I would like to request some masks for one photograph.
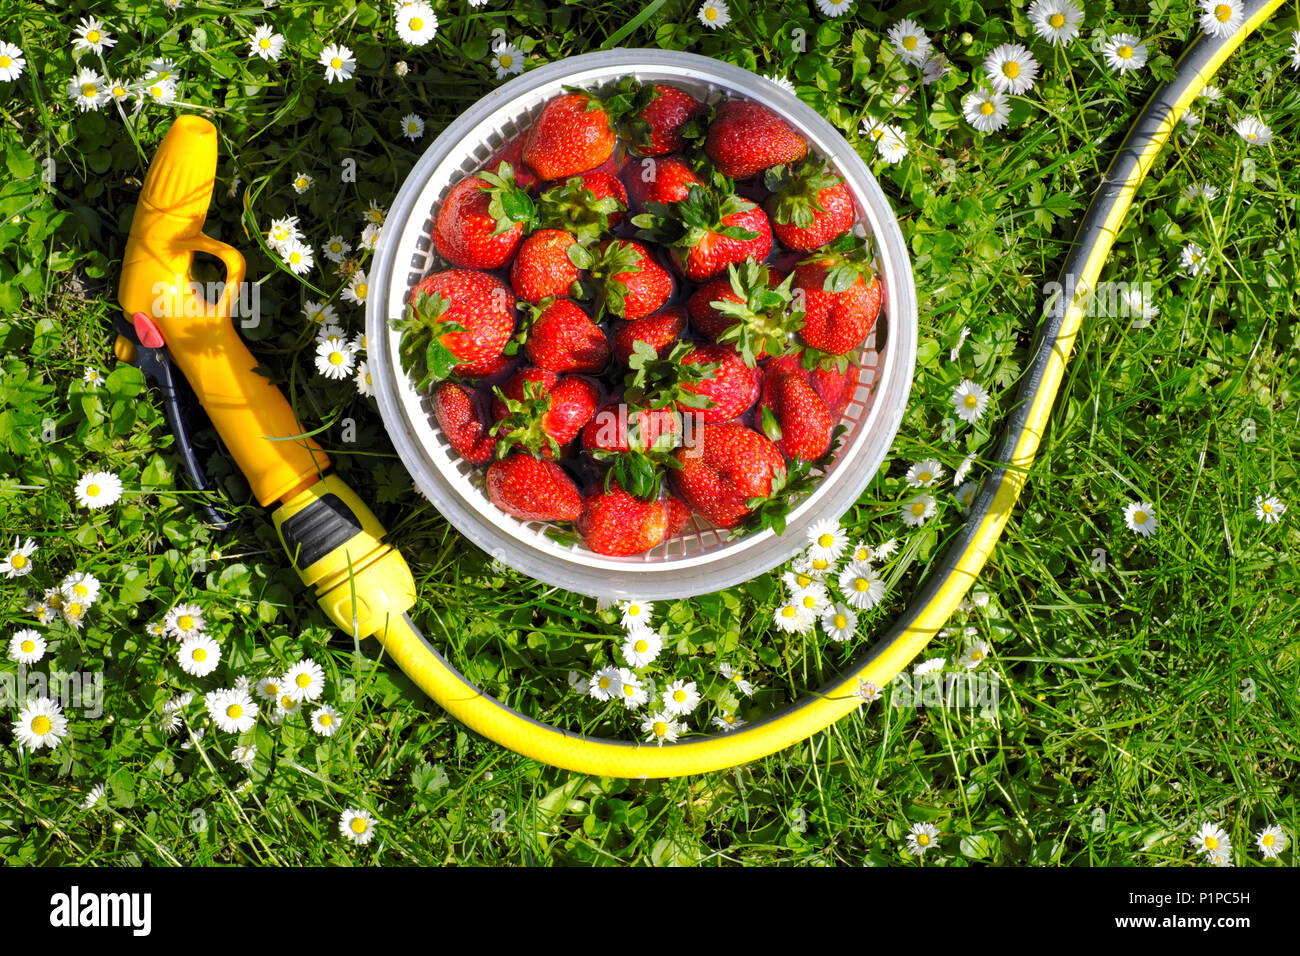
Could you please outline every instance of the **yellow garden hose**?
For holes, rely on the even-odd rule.
[[[1175,78],[1153,94],[1134,124],[1092,200],[1061,271],[1060,285],[1069,297],[1045,315],[995,466],[975,499],[964,528],[913,603],[886,634],[833,681],[782,710],[725,736],[694,738],[663,745],[592,738],[560,730],[517,713],[474,687],[430,645],[407,615],[390,625],[380,640],[405,673],[450,714],[475,731],[523,755],[565,769],[595,775],[623,777],[668,777],[713,771],[757,760],[815,734],[861,706],[856,692],[862,680],[884,687],[919,653],[948,620],[981,571],[998,540],[1033,463],[1088,304],[1133,196],[1185,110],[1228,58],[1283,2],[1279,0],[1257,0],[1245,4],[1246,19],[1236,32],[1223,38],[1199,37],[1178,60]]]

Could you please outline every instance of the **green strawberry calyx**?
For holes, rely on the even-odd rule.
[[[478,178],[488,185],[481,190],[489,194],[488,214],[495,222],[494,236],[506,233],[517,224],[523,224],[525,233],[536,227],[537,211],[531,196],[516,184],[513,169],[508,162],[502,161],[495,172],[484,171],[477,174]]]
[[[633,351],[629,359],[629,371],[625,377],[625,399],[629,405],[657,409],[676,404],[699,410],[711,408],[715,401],[708,396],[688,388],[715,377],[721,367],[719,362],[686,363],[681,360],[697,347],[690,343],[679,342],[662,358],[649,343],[637,339],[633,344]]]
[[[552,458],[559,458],[561,449],[557,441],[544,427],[544,420],[551,407],[551,396],[542,383],[527,379],[523,383],[523,399],[508,398],[498,386],[493,389],[495,395],[506,407],[508,414],[489,429],[489,435],[498,438],[496,453],[498,459],[505,458],[509,452],[518,448],[523,448],[536,457],[541,457],[544,449],[549,451]]]
[[[442,340],[446,334],[467,331],[462,324],[441,318],[452,306],[452,300],[436,292],[419,291],[401,318],[390,319],[390,327],[401,335],[399,354],[403,371],[415,378],[417,389],[424,390],[435,382],[447,378],[460,360]]]
[[[672,205],[651,201],[644,204],[647,211],[632,218],[633,225],[637,226],[636,237],[672,248],[693,249],[711,235],[746,241],[758,238],[758,233],[742,226],[724,225],[723,220],[730,216],[756,208],[755,204],[727,190],[720,190],[693,183],[689,187],[687,196]]]
[[[581,176],[574,176],[542,193],[537,200],[537,223],[540,228],[560,229],[573,235],[584,248],[610,232],[610,219],[625,209],[618,199],[612,196],[599,198],[585,185]],[[578,264],[578,268],[590,268]]]
[[[792,306],[793,297],[791,291],[792,273],[776,286],[769,285],[770,272],[767,266],[757,262],[752,257],[742,264],[731,264],[727,270],[732,292],[742,301],[722,299],[708,303],[733,323],[718,337],[718,343],[733,343],[747,366],[756,367],[759,355],[779,356],[790,350],[796,333],[802,326],[802,313],[796,314]]]
[[[591,278],[592,287],[583,289],[583,299],[594,295],[597,305],[597,312],[593,319],[598,322],[607,311],[619,317],[626,316],[626,298],[630,289],[625,281],[615,277],[642,272],[643,251],[633,244],[614,239],[594,260],[588,268]]]
[[[773,194],[770,208],[773,220],[782,225],[792,224],[797,228],[806,229],[814,225],[816,213],[826,213],[820,202],[820,191],[840,185],[844,180],[831,172],[823,160],[810,158],[796,165],[780,165],[769,168],[764,175],[764,184]]]

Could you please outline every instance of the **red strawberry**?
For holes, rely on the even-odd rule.
[[[722,174],[733,179],[746,179],[774,165],[791,163],[803,159],[808,149],[804,138],[772,110],[759,104],[740,100],[729,100],[719,107],[706,135],[705,151]]]
[[[500,174],[485,171],[461,181],[452,188],[438,210],[432,234],[436,252],[453,266],[489,270],[499,268],[510,261],[534,215],[533,201],[515,183],[509,165],[502,165]]]
[[[644,318],[617,324],[612,333],[613,356],[626,366],[634,350],[634,343],[640,341],[649,344],[659,354],[679,339],[687,324],[686,312],[680,306],[670,306]]]
[[[752,365],[772,354],[779,354],[786,349],[799,325],[792,315],[789,283],[780,271],[749,260],[742,265],[729,267],[728,276],[713,280],[699,287],[687,302],[692,322],[700,334],[711,340],[734,344],[747,364]]]
[[[673,281],[668,272],[662,268],[645,246],[630,240],[614,239],[601,244],[596,250],[597,258],[591,269],[591,276],[597,288],[598,315],[606,311],[629,320],[639,319],[656,311],[664,304],[672,293]]]
[[[657,156],[680,150],[684,145],[683,128],[690,119],[703,111],[706,106],[693,96],[679,88],[663,84],[636,84],[634,80],[626,89],[632,95],[631,112],[622,118],[618,125],[628,147],[643,156]]]
[[[393,322],[394,329],[401,334],[401,360],[404,371],[416,374],[418,387],[425,388],[432,381],[444,378],[453,371],[477,371],[501,355],[514,330],[515,298],[502,282],[490,274],[471,270],[453,269],[432,274],[424,279],[412,290],[411,303],[404,317]]]
[[[786,457],[810,461],[820,458],[830,446],[832,418],[825,404],[802,374],[778,374],[765,380],[760,411],[763,430]]]
[[[776,238],[788,248],[801,251],[816,250],[849,231],[857,216],[850,191],[842,178],[830,172],[821,160],[807,162],[780,175],[767,174],[768,187],[774,191],[765,204]]]
[[[493,462],[487,470],[486,483],[489,498],[498,508],[524,521],[574,521],[582,513],[582,499],[574,482],[562,468],[553,462],[542,460],[521,452],[517,452],[504,459]]]
[[[558,373],[597,373],[605,367],[610,358],[610,346],[603,331],[591,321],[585,312],[571,301],[564,299],[557,299],[549,304],[543,302],[531,324],[524,350],[534,364],[543,369]]]
[[[774,480],[784,480],[785,461],[777,447],[764,436],[738,423],[698,425],[692,441],[673,453],[682,467],[669,472],[674,488],[692,509],[719,527],[730,528],[739,524],[752,512],[748,502],[756,498],[765,498],[772,493]]]
[[[706,345],[694,349],[681,360],[683,365],[717,364],[718,368],[712,375],[697,383],[683,384],[683,391],[705,396],[713,402],[710,406],[700,409],[693,408],[684,402],[679,402],[679,408],[684,413],[695,412],[703,422],[716,423],[729,421],[745,413],[754,403],[759,394],[758,371],[746,365],[734,349],[725,345]]]
[[[852,400],[858,384],[860,369],[857,365],[849,364],[844,373],[835,368],[828,368],[818,365],[809,371],[810,384],[824,402],[833,422],[842,418],[847,407]]]
[[[665,538],[672,538],[681,534],[689,524],[692,518],[693,514],[689,506],[676,495],[668,494],[664,499],[669,511],[669,523]]]
[[[687,163],[679,157],[671,156],[660,158],[629,159],[621,171],[631,203],[639,210],[645,210],[647,202],[655,202],[667,205],[678,202],[686,198],[692,185],[703,185],[703,181]]]
[[[559,377],[547,370],[529,368],[517,373],[498,391],[493,403],[493,413],[496,420],[491,432],[503,438],[498,455],[517,444],[532,452],[550,457],[559,457],[561,450],[575,438],[594,413],[600,397],[599,388],[589,380],[578,376]]]
[[[433,397],[436,416],[440,427],[455,451],[464,459],[473,464],[483,464],[491,460],[495,451],[496,439],[488,434],[489,425],[479,408],[474,394],[459,384],[445,382],[436,389]]]
[[[800,334],[808,346],[832,355],[847,355],[862,343],[874,326],[881,304],[881,286],[868,265],[849,261],[836,255],[800,265],[795,269],[792,291],[797,300],[802,296],[804,307],[803,327]]]
[[[602,555],[623,556],[643,553],[658,545],[664,540],[670,520],[668,506],[660,500],[644,501],[628,493],[615,483],[609,490],[602,490],[584,499],[576,527],[590,550]]]
[[[566,231],[585,244],[589,244],[609,234],[624,218],[628,205],[627,195],[622,183],[610,172],[594,171],[572,177],[542,193],[537,200],[537,219],[540,225]]]
[[[665,407],[657,409],[631,409],[624,403],[607,405],[595,413],[582,432],[582,448],[587,451],[629,452],[634,446],[637,451],[644,452],[661,443],[674,445],[681,428],[681,417],[674,407]]]
[[[730,264],[743,262],[751,258],[760,262],[770,253],[772,245],[771,228],[763,209],[736,195],[720,197],[713,189],[691,185],[687,197],[671,205],[650,202],[646,213],[633,217],[633,223],[638,226],[637,237],[669,247],[673,263],[685,277],[694,281],[702,281],[725,271]]]
[[[476,363],[464,363],[456,366],[455,371],[459,377],[489,379],[500,374],[514,364],[514,356],[502,354],[491,359]]]
[[[527,134],[522,155],[528,166],[543,180],[555,180],[594,169],[610,158],[615,146],[615,135],[603,103],[596,97],[583,93],[566,93],[549,101]]]
[[[580,279],[579,262],[591,263],[591,256],[571,234],[557,229],[540,229],[528,237],[521,245],[510,269],[511,285],[516,295],[527,302],[536,303],[547,297],[561,297],[573,294]]]
[[[512,170],[516,184],[521,188],[530,191],[539,183],[538,178],[524,165],[522,154],[526,134],[520,134],[508,141],[485,163],[485,169],[492,172],[500,172],[500,166],[503,162],[509,164]]]

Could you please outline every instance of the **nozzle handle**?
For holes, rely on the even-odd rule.
[[[218,302],[214,305],[213,310],[217,315],[228,316],[232,314],[233,298],[239,294],[246,275],[246,263],[242,254],[235,248],[200,232],[190,241],[194,251],[206,253],[215,256],[221,260],[226,271],[225,285]]]

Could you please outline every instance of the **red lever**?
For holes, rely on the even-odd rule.
[[[165,344],[165,340],[161,331],[153,320],[143,312],[135,312],[132,317],[135,330],[142,345],[148,348],[162,348]]]

